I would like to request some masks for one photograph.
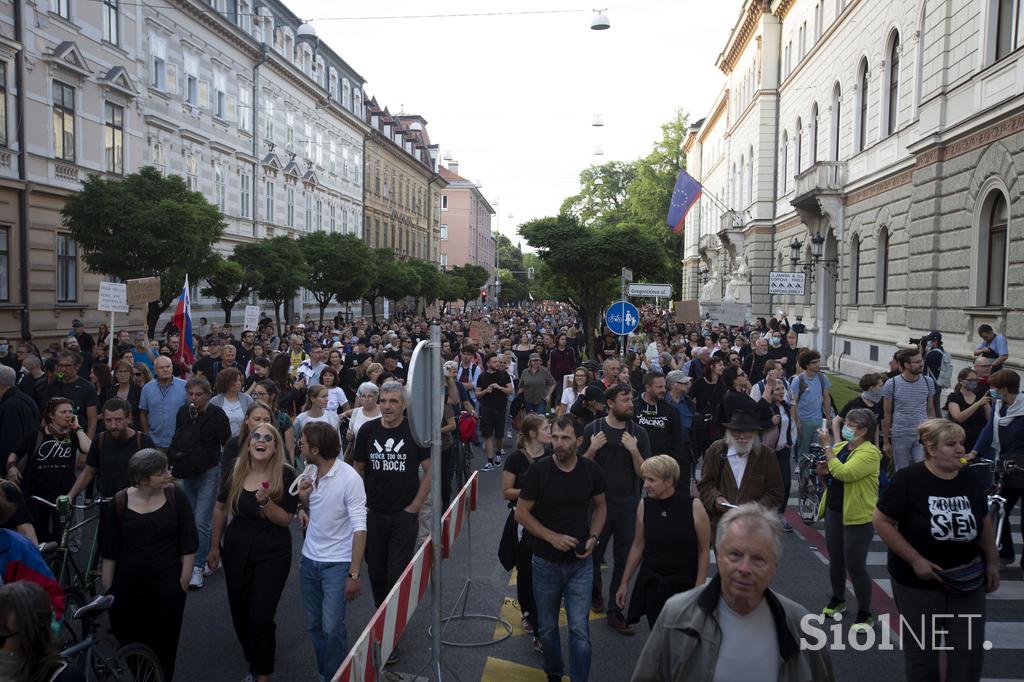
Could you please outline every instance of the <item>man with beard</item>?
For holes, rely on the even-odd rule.
[[[760,443],[759,433],[765,426],[754,412],[742,410],[733,411],[732,420],[722,425],[725,430],[725,437],[715,442],[706,450],[698,488],[700,496],[710,519],[713,537],[719,521],[730,508],[749,502],[757,502],[770,509],[778,509],[783,498],[783,485],[777,459],[773,451]]]
[[[680,466],[680,475],[676,488],[688,494],[690,489],[690,463],[679,414],[676,408],[665,399],[667,391],[667,383],[665,375],[657,371],[648,371],[643,378],[644,390],[634,402],[633,409],[633,421],[645,430],[649,438],[651,454],[666,454],[672,456]]]
[[[901,373],[887,380],[882,389],[884,415],[882,433],[884,455],[894,458],[894,469],[898,470],[924,460],[924,452],[916,428],[925,420],[936,416],[933,398],[937,390],[934,380],[924,375],[924,363],[920,350],[914,348],[899,351],[896,356]]]
[[[613,599],[623,574],[629,550],[634,538],[640,489],[640,469],[643,461],[651,456],[650,441],[646,430],[633,422],[634,408],[631,389],[622,383],[611,387],[605,392],[604,399],[608,411],[605,417],[596,419],[586,427],[578,453],[581,457],[594,461],[600,466],[607,482],[607,497],[608,520],[603,529],[593,558],[594,574],[591,609],[598,613],[608,610],[607,624],[621,634],[630,635],[634,632]],[[604,600],[600,570],[608,540],[614,538],[612,573],[607,604]]]
[[[762,337],[755,341],[753,352],[747,354],[742,363],[743,368],[749,378],[751,384],[755,384],[765,378],[764,364],[772,358],[769,355],[768,340]]]
[[[67,496],[73,499],[91,483],[98,473],[100,477],[98,491],[101,496],[107,498],[113,497],[118,491],[131,485],[127,472],[128,462],[135,453],[142,449],[156,447],[150,435],[139,432],[132,428],[132,408],[129,402],[120,398],[111,398],[105,402],[102,408],[102,417],[105,428],[93,441],[87,456],[85,467],[78,476]],[[101,515],[101,523],[104,519],[105,515]]]
[[[516,508],[516,520],[534,538],[533,583],[538,622],[537,636],[542,645],[545,671],[549,680],[561,680],[564,670],[559,632],[559,608],[564,598],[570,644],[570,680],[588,680],[591,657],[589,634],[589,595],[593,581],[594,565],[590,557],[597,545],[607,514],[605,499],[606,479],[601,467],[588,459],[576,455],[582,442],[582,428],[575,418],[562,414],[551,425],[553,456],[537,461],[527,471]]]

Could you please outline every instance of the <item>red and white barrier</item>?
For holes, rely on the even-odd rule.
[[[385,600],[371,618],[365,629],[353,645],[337,673],[332,677],[332,682],[368,682],[376,679],[377,664],[381,667],[390,655],[429,586],[431,567],[432,538],[428,536],[400,577]],[[442,518],[442,555],[447,558],[451,547],[461,530],[466,514],[476,509],[478,474],[474,472],[470,479],[460,491]],[[373,652],[379,646],[378,660],[375,666]]]

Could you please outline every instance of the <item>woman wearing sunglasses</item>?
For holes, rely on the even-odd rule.
[[[230,609],[235,630],[249,664],[250,678],[259,682],[268,681],[273,672],[276,646],[274,615],[288,577],[291,564],[291,536],[288,526],[296,511],[298,498],[288,492],[297,475],[285,462],[284,442],[279,432],[271,424],[261,423],[248,433],[248,443],[241,444],[236,462],[223,478],[214,513],[211,546],[206,562],[215,570],[223,559]]]

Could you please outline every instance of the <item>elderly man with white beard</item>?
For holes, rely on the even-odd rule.
[[[759,432],[763,427],[762,423],[752,411],[736,410],[729,422],[722,425],[725,431],[725,437],[713,443],[705,453],[698,490],[711,522],[712,537],[720,519],[730,508],[749,502],[757,502],[770,509],[779,509],[783,496],[783,484],[776,457],[772,451],[760,443]]]

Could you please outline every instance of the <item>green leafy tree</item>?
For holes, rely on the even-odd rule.
[[[386,248],[378,248],[371,251],[368,260],[371,266],[366,283],[366,288],[363,296],[371,308],[372,319],[375,325],[377,318],[376,301],[383,298],[400,299],[406,296],[419,285],[416,273],[403,262],[396,260],[392,249]]]
[[[499,298],[501,303],[518,303],[527,299],[529,295],[529,288],[524,279],[503,268],[499,268],[497,272],[498,278],[500,282],[500,291]]]
[[[273,304],[279,334],[282,333],[281,316],[281,306],[288,300],[295,296],[307,280],[306,265],[301,248],[296,240],[283,235],[253,243],[237,245],[234,256],[244,267],[260,273],[262,279],[256,289],[261,298]]]
[[[445,306],[458,300],[467,287],[465,280],[459,276],[451,272],[446,272],[441,273],[440,284],[437,297]]]
[[[498,266],[512,272],[522,271],[525,270],[523,263],[523,253],[521,249],[518,245],[514,245],[508,236],[499,233],[497,246],[498,254]]]
[[[221,236],[225,227],[221,212],[200,193],[190,191],[180,176],[164,176],[151,166],[118,180],[109,180],[93,175],[86,180],[80,192],[69,197],[61,213],[63,223],[79,246],[84,262],[91,271],[112,276],[122,280],[155,276],[161,277],[160,300],[148,303],[146,319],[150,334],[155,333],[158,318],[178,297],[187,274],[196,283],[212,274],[216,261],[213,246]]]
[[[320,232],[313,232],[300,236],[297,241],[305,260],[307,278],[304,285],[311,293],[319,306],[319,324],[323,326],[326,309],[335,298],[340,302],[361,298],[364,292],[369,249],[357,236]]]
[[[520,226],[520,232],[548,268],[545,273],[551,287],[561,294],[557,299],[566,301],[580,314],[590,356],[594,354],[594,324],[597,316],[608,303],[618,298],[621,267],[631,267],[636,277],[645,277],[663,272],[667,265],[663,254],[655,240],[646,230],[634,224],[583,226],[573,215],[563,214],[531,221]]]
[[[611,161],[604,164],[589,167],[580,173],[580,192],[564,200],[560,211],[574,216],[581,224],[588,225],[600,220],[607,223],[616,222],[622,219],[626,212],[626,205],[629,199],[628,188],[636,176],[636,162]]]
[[[406,293],[416,299],[417,310],[425,309],[431,302],[439,298],[442,274],[433,262],[420,260],[411,260],[405,263],[406,267],[415,275],[416,283],[414,288]]]
[[[247,271],[236,259],[217,256],[212,272],[207,277],[207,284],[202,290],[202,294],[216,298],[225,315],[225,324],[230,324],[234,307],[252,293],[260,283],[262,279],[258,272],[251,270]]]
[[[462,280],[465,286],[457,298],[461,298],[464,303],[464,311],[468,307],[468,303],[473,300],[479,298],[481,289],[486,283],[490,276],[487,270],[481,266],[472,264],[452,267],[452,272],[457,278]]]

